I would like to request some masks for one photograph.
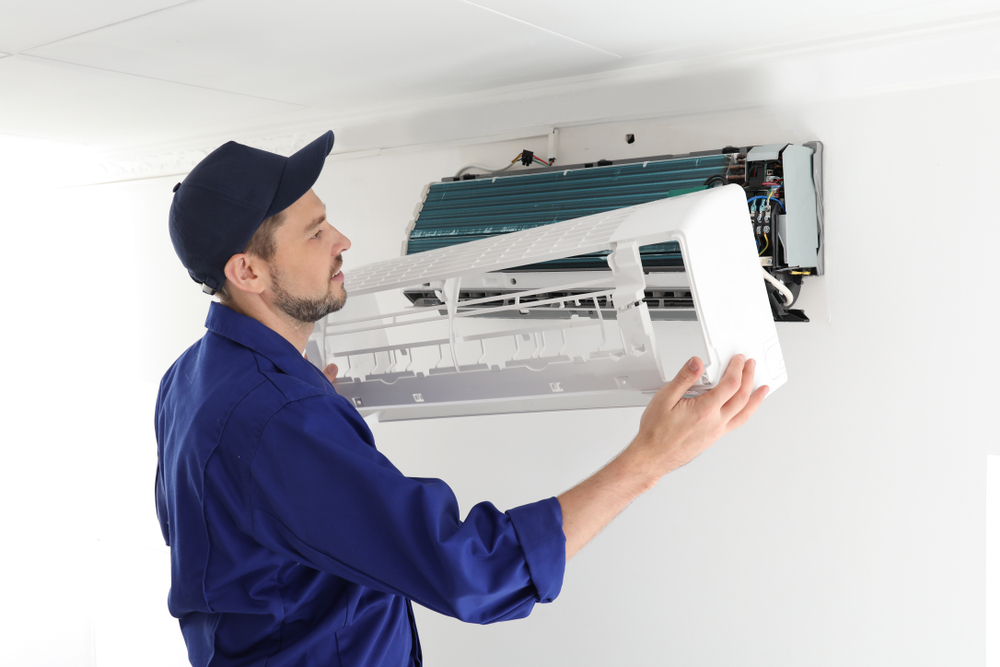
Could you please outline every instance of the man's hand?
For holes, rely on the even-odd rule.
[[[324,374],[331,383],[333,383],[337,376],[340,369],[335,364],[331,363],[324,368],[323,371]]]
[[[704,367],[700,359],[692,358],[672,381],[657,392],[642,415],[638,434],[631,444],[603,469],[558,497],[562,511],[567,560],[583,547],[637,496],[652,488],[663,475],[692,460],[724,434],[743,424],[761,404],[768,390],[764,385],[751,395],[755,362],[745,363],[742,354],[732,359],[718,386],[696,398],[683,397],[701,376]]]
[[[766,384],[751,395],[755,365],[754,359],[744,363],[744,355],[738,355],[731,360],[725,373],[716,387],[696,398],[683,398],[702,375],[703,365],[699,357],[692,358],[680,371],[674,379],[657,392],[642,415],[639,432],[629,449],[635,448],[636,454],[648,461],[650,471],[659,477],[691,461],[723,435],[745,423],[761,404],[768,391]]]

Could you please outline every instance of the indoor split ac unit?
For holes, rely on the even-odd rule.
[[[429,185],[407,233],[403,256],[356,269],[347,274],[350,307],[319,322],[308,346],[308,357],[319,366],[335,361],[341,370],[334,387],[364,415],[377,413],[380,420],[620,406],[642,406],[694,353],[704,358],[705,372],[694,392],[714,387],[732,356],[741,353],[758,361],[754,383],[776,389],[787,379],[774,321],[807,321],[806,314],[792,307],[803,279],[822,273],[821,143],[804,145],[776,145],[593,164],[448,179]]]

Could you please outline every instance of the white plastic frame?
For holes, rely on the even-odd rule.
[[[310,342],[309,357],[318,367],[335,361],[342,371],[335,388],[364,414],[378,412],[381,421],[477,414],[642,405],[676,372],[662,367],[659,348],[671,344],[669,329],[654,329],[643,296],[646,285],[638,247],[671,241],[679,242],[704,344],[705,373],[693,391],[702,392],[718,383],[730,358],[739,353],[757,360],[754,388],[767,383],[772,392],[788,380],[766,293],[742,187],[732,185],[367,265],[347,273],[349,299],[376,294],[381,308],[374,314],[346,320],[334,313],[321,323]],[[462,277],[609,249],[610,274],[596,271],[594,280],[461,301],[457,300]],[[446,307],[385,306],[402,288],[430,284]],[[554,308],[598,316],[563,319],[500,320],[483,317],[511,311],[544,313]],[[558,295],[533,302],[540,292]],[[572,296],[558,296],[559,290],[576,290]]]

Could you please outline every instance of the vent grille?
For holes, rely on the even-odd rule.
[[[617,165],[573,168],[505,176],[483,177],[467,181],[442,182],[431,185],[407,240],[407,255],[533,228],[706,189],[706,182],[713,177],[725,178],[730,156],[720,153]],[[643,266],[647,269],[681,269],[683,264],[676,242],[641,247]],[[606,269],[606,251],[519,267],[524,270]]]

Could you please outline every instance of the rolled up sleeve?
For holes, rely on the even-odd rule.
[[[533,582],[536,589],[539,602],[548,603],[557,597],[561,589],[565,567],[565,538],[562,526],[561,506],[556,498],[551,498],[508,510],[507,514],[511,519],[520,544]]]
[[[552,498],[502,512],[486,501],[475,506],[462,521],[454,493],[442,480],[406,477],[369,443],[370,433],[356,412],[336,398],[323,396],[291,402],[272,417],[263,431],[250,466],[248,494],[252,536],[263,545],[294,560],[366,586],[405,597],[434,610],[470,622],[485,623],[527,616],[535,603],[552,601],[560,592],[565,564],[565,543],[558,500]]]

